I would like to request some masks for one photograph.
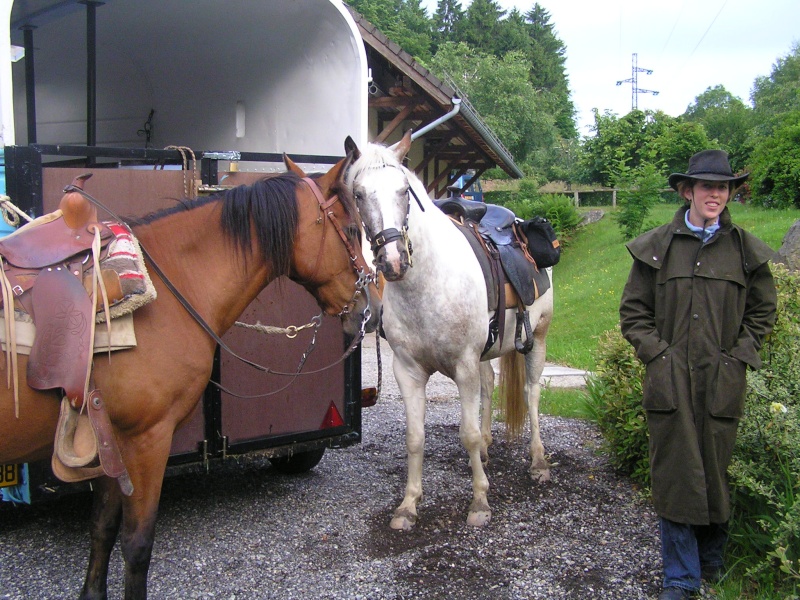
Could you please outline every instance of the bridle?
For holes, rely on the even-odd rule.
[[[370,283],[376,284],[376,276],[367,264],[362,254],[357,252],[333,211],[332,206],[341,199],[336,194],[326,200],[323,196],[319,187],[311,177],[303,177],[302,181],[308,185],[317,200],[319,208],[324,215],[325,221],[318,217],[317,222],[323,224],[323,233],[316,264],[314,270],[314,276],[319,268],[326,233],[324,228],[328,221],[333,225],[348,252],[351,266],[357,277],[353,296],[336,316],[341,317],[350,313],[352,309],[357,303],[362,293],[366,295],[367,301],[362,316],[360,328],[360,339],[364,336],[366,324],[371,317],[371,310],[369,306],[369,291],[368,287]]]
[[[412,260],[413,248],[408,235],[408,222],[412,196],[417,203],[420,209],[424,212],[425,210],[419,198],[411,185],[408,185],[406,194],[407,198],[403,223],[400,229],[394,228],[387,228],[378,232],[373,236],[368,236],[373,254],[377,255],[378,251],[390,243],[400,240],[408,255],[409,266],[412,266]],[[402,167],[390,164],[386,164],[380,166],[372,167],[373,169],[388,168],[393,168],[401,170],[405,177],[405,172]],[[406,176],[406,184],[408,180]]]

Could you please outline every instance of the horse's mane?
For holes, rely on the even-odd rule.
[[[220,222],[223,232],[231,238],[246,259],[251,247],[252,226],[255,230],[255,236],[259,249],[272,264],[275,277],[290,272],[294,236],[297,228],[298,214],[296,191],[301,179],[294,173],[289,172],[265,178],[251,185],[241,185],[221,193],[194,200],[184,199],[177,205],[151,213],[143,217],[125,219],[130,226],[148,224],[171,215],[187,212],[213,202],[223,202]]]

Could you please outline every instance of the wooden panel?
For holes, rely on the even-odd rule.
[[[46,167],[43,171],[43,200],[45,212],[51,212],[57,208],[65,186],[71,183],[76,176],[86,173],[93,173],[92,177],[84,183],[84,190],[120,216],[141,216],[160,209],[174,206],[177,200],[184,197],[184,172],[176,170],[136,169],[78,168]],[[101,219],[110,218],[100,214]]]

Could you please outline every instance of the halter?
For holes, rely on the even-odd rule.
[[[397,240],[401,240],[409,258],[409,266],[413,266],[411,259],[413,252],[412,244],[408,236],[408,221],[410,212],[411,198],[413,196],[422,212],[426,212],[419,198],[413,188],[409,184],[407,194],[407,201],[403,224],[400,230],[396,228],[387,228],[380,231],[369,239],[373,254],[377,254],[379,250],[388,244]],[[405,176],[405,172],[402,167],[389,164],[383,164],[385,165],[373,167],[374,169],[391,168],[399,169]],[[408,180],[406,176],[406,184]]]

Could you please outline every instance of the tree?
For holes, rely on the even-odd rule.
[[[549,12],[537,3],[525,16],[530,43],[526,54],[531,64],[530,78],[534,87],[547,93],[549,108],[554,115],[556,124],[563,137],[570,139],[578,138],[575,123],[575,109],[570,97],[569,82],[566,73],[566,45],[556,36]]]
[[[694,103],[688,106],[682,117],[688,122],[701,124],[705,129],[708,139],[717,141],[715,145],[729,153],[731,165],[735,173],[744,170],[751,150],[747,144],[753,124],[753,111],[738,98],[734,96],[720,85],[706,89],[703,93],[696,97]]]
[[[389,37],[395,41],[407,52],[422,62],[426,62],[431,58],[432,36],[432,23],[429,19],[425,10],[421,5],[421,0],[402,0],[397,16],[398,17],[385,33]]]
[[[544,112],[537,110],[540,96],[530,83],[528,76],[529,64],[519,52],[513,52],[500,59],[493,55],[480,53],[462,42],[457,44],[451,42],[443,45],[431,61],[431,70],[443,79],[449,76],[483,118],[487,124],[513,155],[517,163],[527,163],[531,170],[543,175],[552,162],[548,154],[553,148],[557,148],[558,134],[551,116]]]
[[[467,9],[464,21],[463,34],[459,41],[464,41],[472,47],[487,53],[497,54],[497,43],[499,36],[499,21],[505,14],[496,0],[473,0]]]
[[[755,81],[751,97],[757,122],[761,127],[761,134],[768,135],[770,130],[776,125],[782,113],[791,112],[800,108],[800,43],[796,43],[788,55],[777,60],[769,77],[759,77]]]
[[[702,126],[697,123],[688,123],[665,114],[661,111],[648,111],[634,110],[621,118],[607,111],[602,115],[595,111],[595,136],[585,139],[581,159],[586,182],[599,182],[610,186],[621,174],[636,169],[647,163],[654,164],[663,178],[684,168],[692,154],[709,147],[710,143]]]
[[[780,124],[775,127],[772,135],[762,138],[753,150],[750,160],[752,175],[750,186],[756,203],[766,207],[783,208],[800,207],[800,133],[800,108],[782,115]]]
[[[459,0],[438,0],[437,9],[433,17],[433,39],[434,45],[433,52],[435,53],[442,44],[449,41],[457,41],[458,31],[462,28],[465,17],[465,13]]]

